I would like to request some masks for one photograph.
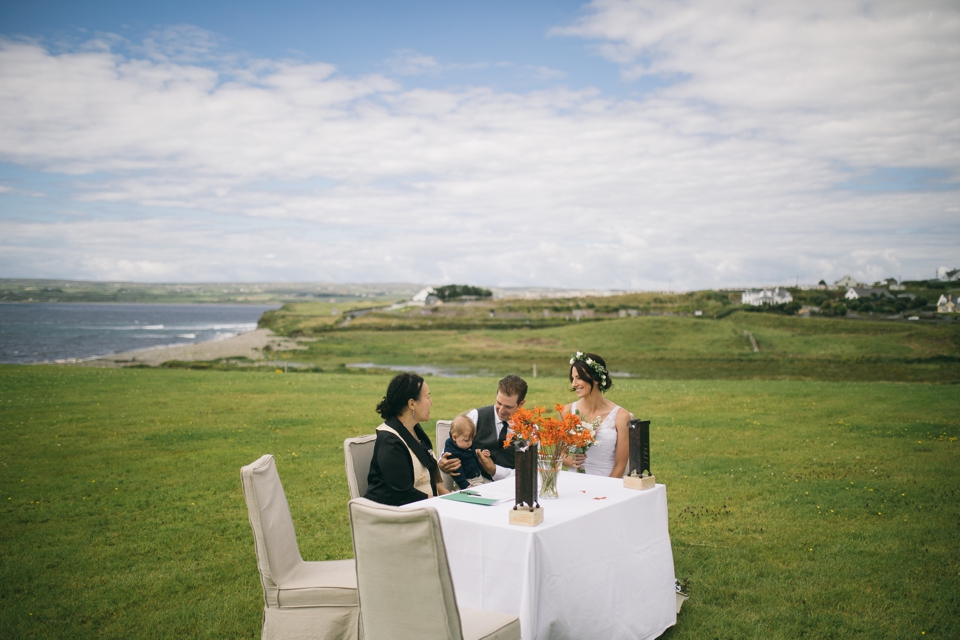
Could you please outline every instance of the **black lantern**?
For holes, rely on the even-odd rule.
[[[635,419],[629,421],[629,460],[632,471],[624,480],[624,487],[642,490],[655,487],[656,479],[652,474],[650,466],[650,437],[649,433],[650,421]]]
[[[515,448],[516,455],[515,474],[515,504],[510,513],[510,524],[529,526],[535,526],[543,521],[543,512],[537,500],[538,460],[538,445],[517,440]]]

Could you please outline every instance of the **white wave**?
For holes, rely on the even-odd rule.
[[[197,334],[193,333],[187,333],[185,334],[179,334],[176,336],[180,338],[191,339],[195,339]]]

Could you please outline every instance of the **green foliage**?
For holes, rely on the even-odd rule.
[[[239,467],[266,453],[275,454],[305,560],[351,557],[342,440],[372,431],[379,420],[374,409],[390,377],[381,375],[283,374],[209,371],[0,366],[0,636],[14,638],[257,637],[262,606],[253,540],[239,483]],[[665,638],[884,638],[960,636],[960,548],[956,544],[960,514],[960,435],[955,388],[948,385],[774,381],[652,381],[619,379],[610,393],[611,399],[652,422],[652,465],[657,478],[668,486],[670,527],[676,573],[693,595]],[[430,379],[434,420],[492,401],[495,378]],[[565,378],[528,378],[531,406],[570,400]],[[790,318],[755,315],[752,330],[763,340]],[[830,323],[845,329],[872,323]],[[646,332],[670,325],[643,325]]]
[[[437,297],[441,300],[446,302],[460,298],[471,297],[482,299],[492,297],[492,292],[487,289],[466,285],[457,285],[445,285],[435,289]]]

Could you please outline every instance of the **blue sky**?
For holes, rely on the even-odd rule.
[[[696,288],[834,280],[848,273],[868,282],[888,276],[931,277],[939,266],[960,267],[960,129],[960,11],[952,2],[738,2],[611,0],[591,2],[446,1],[442,2],[199,3],[17,2],[0,10],[0,276],[167,281],[394,281],[631,289]]]

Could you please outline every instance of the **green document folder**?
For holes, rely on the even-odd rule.
[[[440,496],[441,499],[446,499],[456,501],[488,506],[494,505],[502,501],[494,498],[485,498],[477,496],[468,495],[460,492],[453,492]]]

